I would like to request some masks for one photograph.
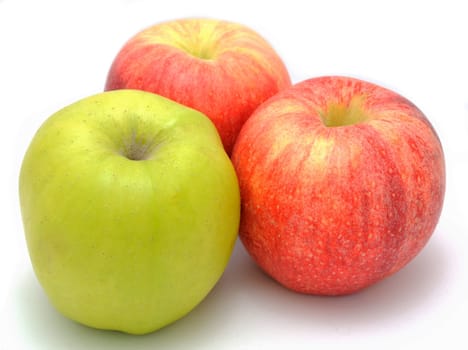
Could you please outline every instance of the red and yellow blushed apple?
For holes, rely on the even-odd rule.
[[[428,120],[416,106],[400,95],[374,84],[347,77],[322,77],[305,81],[279,93],[260,106],[246,123],[240,133],[232,154],[232,158],[240,182],[242,205],[240,236],[246,249],[263,270],[283,285],[295,291],[312,294],[335,295],[352,293],[372,284],[398,271],[419,253],[434,231],[442,209],[445,187],[445,168],[443,151],[438,136]]]
[[[158,24],[139,32],[124,45],[115,58],[108,74],[105,90],[111,90],[125,88],[139,89],[159,94],[200,111],[211,119],[217,128],[226,151],[230,154],[237,135],[243,124],[257,106],[279,91],[291,85],[290,77],[281,59],[267,41],[254,31],[242,25],[220,20],[199,18],[175,20]]]

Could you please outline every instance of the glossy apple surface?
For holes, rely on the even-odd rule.
[[[254,31],[240,24],[215,19],[196,18],[176,20],[157,24],[138,33],[123,46],[116,56],[108,74],[105,89],[110,90],[125,88],[145,90],[159,94],[200,111],[209,117],[217,127],[226,150],[230,154],[240,128],[257,106],[280,90],[291,85],[288,73],[281,59],[267,41]]]
[[[240,237],[247,250],[262,269],[286,287],[302,293],[331,295],[348,294],[366,287],[400,270],[420,252],[434,231],[442,209],[445,187],[445,168],[443,151],[438,136],[428,120],[416,106],[399,94],[365,81],[344,77],[322,77],[304,81],[274,96],[259,107],[243,127],[233,152],[232,159],[238,175],[241,190],[242,206]]]
[[[28,248],[35,273],[53,305],[67,317],[92,327],[141,334],[158,329],[182,317],[195,307],[209,292],[223,273],[237,236],[240,211],[239,189],[235,172],[212,122],[199,112],[154,94],[141,91],[119,90],[88,97],[61,110],[49,118],[36,133],[24,157],[20,175],[20,202]]]

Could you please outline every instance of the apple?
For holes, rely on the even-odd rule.
[[[260,106],[242,128],[231,157],[238,176],[242,201],[240,237],[247,251],[264,271],[285,287],[301,293],[324,295],[339,295],[353,293],[377,282],[401,269],[417,255],[428,241],[436,226],[442,209],[445,189],[445,174],[444,155],[438,136],[428,120],[417,107],[401,95],[369,82],[347,77],[332,76],[315,78],[301,82],[279,93]]]
[[[135,334],[144,334],[160,328],[184,316],[205,298],[223,273],[237,237],[240,212],[240,195],[235,171],[212,122],[202,113],[155,94],[141,91],[120,90],[87,97],[57,112],[42,125],[34,137],[23,159],[19,183],[21,211],[29,254],[38,279],[53,305],[67,317],[94,328],[115,330]]]
[[[156,93],[198,110],[208,116],[216,126],[228,154],[230,154],[239,130],[257,106],[279,91],[291,85],[290,77],[281,59],[268,42],[253,30],[243,25],[221,20],[202,18],[186,18],[156,24],[134,35],[121,49],[116,56],[108,73],[105,90],[112,90],[124,88],[138,89]]]

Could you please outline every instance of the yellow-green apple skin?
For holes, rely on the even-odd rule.
[[[139,89],[156,93],[198,110],[208,116],[216,126],[228,154],[230,154],[238,133],[242,126],[258,105],[281,90],[291,85],[289,74],[281,58],[269,43],[255,31],[244,25],[223,20],[203,18],[183,18],[156,24],[139,32],[126,42],[116,56],[108,73],[105,89],[110,90],[125,88]]]
[[[225,269],[237,236],[240,213],[240,197],[236,174],[212,122],[199,112],[152,93],[133,90],[119,90],[90,96],[64,108],[49,118],[36,133],[25,155],[21,168],[19,185],[21,210],[29,253],[37,278],[54,306],[67,317],[91,327],[114,330],[135,334],[144,334],[160,328],[184,316],[203,300],[219,279]]]

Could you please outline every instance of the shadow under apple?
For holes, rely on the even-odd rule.
[[[450,260],[448,254],[441,241],[433,239],[413,261],[396,274],[366,289],[352,295],[337,297],[324,297],[300,294],[287,290],[265,274],[255,265],[238,240],[230,262],[222,278],[208,296],[190,314],[170,325],[146,336],[133,336],[118,332],[95,330],[66,319],[52,307],[32,273],[25,275],[21,285],[17,286],[17,294],[15,298],[17,313],[22,330],[36,346],[35,349],[128,349],[152,349],[156,348],[187,349],[205,348],[215,343],[222,344],[222,339],[239,338],[239,343],[255,336],[256,327],[268,327],[260,323],[267,319],[280,328],[324,332],[331,329],[352,331],[358,328],[384,327],[390,322],[400,319],[411,318],[412,314],[425,307],[436,294],[443,292]]]
[[[290,328],[295,324],[302,327],[313,327],[317,329],[322,329],[329,327],[339,328],[376,327],[385,327],[385,325],[405,318],[429,308],[429,304],[439,294],[443,294],[449,275],[447,271],[451,270],[449,253],[442,241],[433,237],[419,255],[400,271],[373,285],[356,293],[343,296],[318,296],[295,293],[285,288],[261,271],[247,255],[245,251],[236,253],[243,256],[242,261],[236,262],[243,267],[237,269],[236,274],[232,274],[227,282],[234,288],[238,288],[237,294],[244,294],[244,303],[250,303],[259,312],[264,312],[281,321]]]

